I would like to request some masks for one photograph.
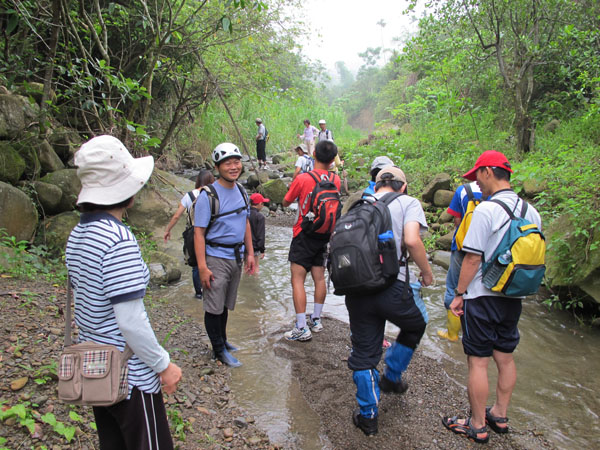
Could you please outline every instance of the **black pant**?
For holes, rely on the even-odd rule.
[[[264,140],[260,140],[256,141],[257,143],[256,147],[257,151],[257,159],[260,161],[265,161],[266,163],[266,140],[262,139]]]
[[[225,347],[225,343],[227,342],[227,337],[226,330],[228,318],[228,309],[224,307],[223,313],[216,315],[205,311],[205,315],[204,319],[205,325],[205,329],[211,342],[211,344],[215,353],[222,352]]]
[[[162,392],[154,394],[143,393],[134,387],[129,400],[124,400],[112,406],[104,407],[93,407],[94,414],[100,443],[100,450],[147,450],[151,449],[172,450],[173,445],[162,395]]]
[[[423,314],[415,302],[411,288],[407,288],[407,294],[403,299],[404,282],[397,280],[392,286],[381,292],[369,295],[347,295],[345,301],[349,316],[352,345],[352,351],[348,361],[348,367],[352,370],[366,370],[376,368],[382,356],[382,343],[384,336],[386,319],[401,329],[396,341],[400,344],[415,350],[425,331],[426,323]]]

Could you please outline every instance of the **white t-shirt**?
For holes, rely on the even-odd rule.
[[[477,254],[482,256],[482,261],[489,261],[509,227],[510,219],[505,210],[498,204],[488,201],[483,201],[474,210],[470,226],[463,242],[463,251]],[[505,296],[501,293],[492,291],[484,286],[482,282],[481,265],[474,278],[469,285],[463,298],[471,299],[483,296]],[[520,216],[523,201],[511,189],[505,189],[495,193],[490,199],[499,199],[508,206],[516,216]],[[541,220],[539,212],[529,203],[525,218],[536,225],[541,231]]]
[[[189,211],[193,204],[187,192],[182,198],[180,203],[183,206]],[[197,198],[200,193],[200,189],[193,189],[192,192],[195,198]]]
[[[401,195],[388,205],[391,214],[393,231],[399,261],[402,257],[403,239],[403,229],[406,224],[410,222],[419,222],[421,233],[428,229],[425,215],[420,202],[416,199],[407,195]],[[401,265],[397,279],[405,282],[406,276],[406,267]],[[410,275],[410,283],[415,282],[419,279],[411,272]],[[381,193],[375,193],[375,198],[379,199],[385,195],[385,192]]]
[[[313,169],[313,163],[308,155],[303,155],[298,157],[296,163],[295,162],[295,167],[299,167],[301,169],[301,173],[305,173]]]

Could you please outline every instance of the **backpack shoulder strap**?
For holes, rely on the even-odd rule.
[[[513,213],[507,205],[503,202],[497,199],[490,199],[489,201],[493,202],[501,206],[509,216],[511,219],[512,220],[516,219]]]
[[[388,192],[377,201],[387,206],[393,201],[397,198],[405,194],[397,192]]]
[[[212,184],[210,184],[202,187],[202,191],[206,192],[209,200],[210,209],[211,213],[211,218],[207,227],[205,231],[205,237],[208,232],[208,230],[214,221],[219,212],[220,207],[220,203],[218,194],[215,188]]]
[[[187,222],[188,226],[192,226],[193,222],[191,214],[193,209],[194,209],[197,198],[193,192],[194,191],[188,191],[187,195],[191,201],[192,204],[190,208],[187,209]]]
[[[528,208],[529,205],[528,204],[525,200],[521,199],[522,203],[521,213],[520,216],[521,218],[525,218]]]
[[[470,184],[466,184],[465,183],[464,188],[467,194],[469,201],[473,201],[474,199],[474,195],[471,187]]]
[[[317,185],[319,182],[319,177],[312,171],[308,171],[310,172],[307,172],[313,179]]]
[[[236,184],[243,198],[245,205],[246,209],[247,208],[249,204],[249,200],[247,192],[243,186],[238,182],[236,182]]]

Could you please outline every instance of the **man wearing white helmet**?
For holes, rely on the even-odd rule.
[[[195,225],[194,242],[200,278],[204,291],[205,328],[211,342],[215,358],[232,367],[238,367],[242,365],[231,353],[238,349],[227,341],[226,327],[228,318],[228,310],[234,310],[242,267],[244,259],[246,272],[252,274],[256,271],[249,218],[249,206],[246,191],[237,181],[242,172],[241,153],[237,146],[231,143],[222,143],[215,148],[212,156],[219,175],[218,180],[205,188],[198,197],[195,209]]]
[[[326,122],[323,118],[319,122],[320,131],[318,133],[318,139],[319,141],[326,140],[334,141],[333,135],[331,131],[332,130],[327,129]]]

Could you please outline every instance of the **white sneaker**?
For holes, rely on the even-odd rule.
[[[307,341],[312,339],[312,335],[311,330],[307,327],[300,329],[294,326],[294,328],[288,332],[284,333],[284,339],[292,341]]]
[[[311,331],[317,333],[322,331],[323,327],[321,318],[311,318],[309,322],[308,323],[309,326]]]

